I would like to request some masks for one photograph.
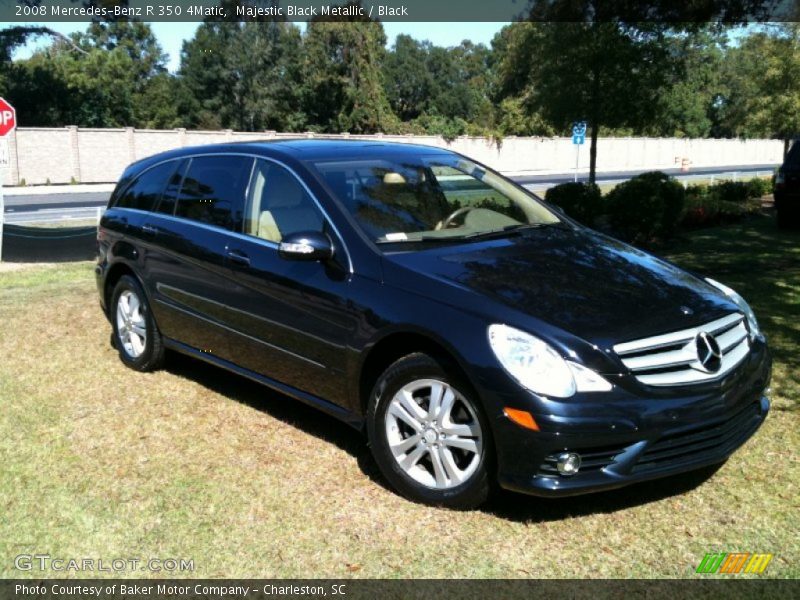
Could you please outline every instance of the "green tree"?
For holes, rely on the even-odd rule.
[[[181,58],[180,78],[187,92],[182,109],[189,126],[207,128],[228,127],[241,130],[275,129],[296,130],[306,124],[301,105],[301,41],[299,29],[289,23],[269,21],[240,23],[230,22],[206,22],[199,27],[193,39],[184,43]]]
[[[722,74],[722,67],[726,49],[728,27],[711,25],[672,35],[665,40],[674,68],[670,70],[671,78],[661,95],[661,110],[643,132],[651,135],[704,138],[718,131],[718,100],[725,86]]]
[[[386,37],[382,25],[378,22],[367,19],[355,21],[309,21],[304,41],[304,70],[306,90],[305,102],[310,126],[321,131],[332,132],[348,131],[358,133],[393,132],[400,126],[390,107],[383,81],[382,64],[385,52]]]
[[[590,182],[595,180],[598,135],[601,127],[642,127],[647,125],[659,110],[662,91],[671,79],[670,71],[673,67],[665,42],[665,26],[655,22],[631,24],[611,21],[604,22],[522,23],[511,26],[521,28],[520,39],[508,50],[506,61],[520,61],[531,69],[523,76],[517,73],[505,84],[518,95],[525,97],[532,111],[538,111],[565,134],[573,121],[585,120],[588,124],[590,139]],[[506,73],[515,71],[512,66],[506,65]]]
[[[531,34],[527,26],[510,25],[503,28],[496,34],[491,43],[490,68],[494,79],[492,87],[493,100],[497,107],[498,132],[502,135],[534,136],[538,135],[551,136],[556,135],[556,128],[542,114],[531,98],[535,84],[532,79],[533,65],[537,55],[536,36]]]
[[[35,53],[30,59],[13,63],[13,76],[8,83],[8,95],[19,108],[19,119],[22,124],[47,126],[71,124],[95,127],[116,127],[133,125],[136,90],[135,69],[132,59],[122,50],[107,51],[95,48],[83,53],[74,52],[65,42],[57,41],[48,48]]]
[[[744,38],[738,46],[730,49],[725,61],[726,92],[720,101],[726,133],[742,137],[766,137],[784,139],[784,151],[788,150],[790,140],[800,134],[800,26],[796,23],[770,25]]]
[[[29,125],[72,125],[103,127],[136,126],[171,126],[177,122],[173,96],[163,88],[173,83],[165,68],[166,56],[158,44],[148,24],[120,22],[89,25],[86,32],[75,34],[69,39],[43,28],[34,27],[5,29],[6,52],[34,36],[49,35],[55,39],[50,46],[35,53],[30,59],[7,64],[5,70],[12,74],[5,85],[6,92],[20,107],[20,122]]]
[[[427,64],[431,46],[430,42],[420,42],[405,34],[399,34],[396,39],[391,51],[387,53],[383,67],[386,95],[391,107],[397,116],[403,121],[410,121],[420,116],[427,108],[434,84],[433,76],[429,70]]]
[[[149,24],[136,21],[115,21],[90,24],[86,32],[76,36],[76,41],[79,46],[87,50],[98,49],[109,51],[120,50],[129,56],[134,65],[138,81],[142,87],[147,79],[161,73],[166,72],[167,56],[158,42]]]

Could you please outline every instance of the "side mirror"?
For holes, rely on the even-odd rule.
[[[331,240],[327,235],[321,232],[311,231],[298,232],[287,235],[280,243],[278,248],[279,256],[287,260],[314,261],[325,262],[333,257],[334,251]]]

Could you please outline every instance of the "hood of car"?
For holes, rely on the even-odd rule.
[[[619,342],[687,328],[708,322],[735,311],[736,307],[713,288],[693,275],[647,253],[592,231],[564,226],[553,226],[532,229],[508,238],[439,247],[417,252],[390,253],[386,257],[391,263],[459,289],[467,289],[485,298],[509,307],[605,348]],[[458,303],[458,296],[448,294],[434,285],[422,286],[421,293],[431,296],[447,296],[450,303]]]

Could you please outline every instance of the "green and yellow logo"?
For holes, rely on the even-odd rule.
[[[696,573],[708,574],[715,573],[733,574],[746,573],[760,574],[764,572],[773,557],[773,554],[733,553],[726,553],[707,553],[696,569]]]

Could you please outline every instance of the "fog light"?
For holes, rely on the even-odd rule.
[[[570,476],[575,474],[579,471],[581,464],[581,458],[579,454],[572,452],[566,452],[558,455],[557,467],[559,474],[566,476]]]

